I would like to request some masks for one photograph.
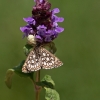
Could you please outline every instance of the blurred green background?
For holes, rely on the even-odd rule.
[[[100,0],[49,0],[52,4],[52,8],[58,7],[61,11],[61,12],[57,15],[65,17],[65,21],[64,22],[59,24],[61,26],[65,28],[65,31],[59,35],[55,42],[57,49],[58,49],[56,55],[58,57],[64,62],[63,66],[59,68],[51,70],[42,70],[41,74],[41,78],[46,74],[47,74],[51,75],[56,84],[56,89],[59,93],[61,98],[61,100],[100,100]],[[26,25],[22,18],[25,17],[31,16],[31,12],[33,5],[34,5],[33,0],[0,0],[0,100],[34,100],[34,90],[32,82],[27,78],[22,78],[17,75],[14,75],[13,80],[12,89],[8,89],[5,84],[4,82],[5,76],[7,69],[11,68],[17,65],[24,59],[25,59],[25,56],[23,52],[23,47],[26,43],[26,39],[22,39],[22,33],[19,29],[20,26],[22,26]],[[41,100],[44,100],[44,90],[41,95]]]

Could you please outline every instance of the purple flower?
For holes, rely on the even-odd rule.
[[[58,13],[60,12],[59,8],[54,8],[52,11],[53,14]]]
[[[44,1],[42,0],[34,0],[34,2],[38,2],[37,1],[41,3]]]
[[[35,21],[32,17],[27,17],[29,18],[23,18],[23,20],[29,24],[31,24],[35,25],[36,22]]]
[[[64,28],[60,27],[56,27],[55,30],[57,33],[60,33],[64,31]]]
[[[37,34],[41,36],[45,37],[45,35],[47,27],[46,27],[43,25],[39,25],[37,28]]]
[[[47,42],[51,42],[52,40],[52,38],[48,35],[46,36],[44,41]]]
[[[62,17],[57,17],[55,14],[59,13],[61,11],[57,8],[52,9],[54,10],[50,10],[51,8],[51,4],[46,0],[35,0],[33,1],[37,4],[33,7],[32,12],[32,17],[24,18],[23,19],[26,23],[27,21],[27,25],[23,27],[20,28],[20,29],[24,34],[24,38],[26,35],[26,37],[30,34],[34,35],[36,39],[36,41],[41,42],[39,43],[49,42],[53,41],[59,34],[60,33],[64,31],[64,28],[60,27],[59,28],[58,22],[63,22],[64,20],[64,18]]]
[[[63,22],[64,20],[64,18],[62,17],[57,17],[56,15],[52,15],[52,21],[55,22]]]
[[[24,33],[23,37],[25,37],[26,35],[26,38],[29,34],[33,34],[34,32],[32,28],[28,25],[27,26],[21,27],[20,26],[20,30]]]
[[[36,35],[35,37],[38,42],[42,43],[43,41],[43,40],[40,35]]]

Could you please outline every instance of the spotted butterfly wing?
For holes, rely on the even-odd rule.
[[[29,54],[22,68],[22,72],[27,73],[31,73],[29,72],[40,70],[41,68],[40,61],[39,57],[40,58],[36,51],[34,50],[32,50]]]
[[[42,47],[38,47],[35,51],[35,49],[30,52],[22,68],[22,72],[27,73],[34,71],[40,70],[41,68],[44,69],[49,69],[56,68],[64,64],[60,61],[60,60],[47,50],[46,49]]]
[[[63,64],[60,60],[47,50],[45,48],[41,47],[40,50],[41,48],[40,53],[41,51],[40,55],[41,54],[40,58],[41,56],[42,69],[50,69],[59,67],[63,65]]]

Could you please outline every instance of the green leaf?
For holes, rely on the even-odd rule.
[[[19,65],[11,69],[8,69],[6,74],[5,83],[9,89],[11,88],[12,84],[12,77],[14,73],[15,73],[20,76],[23,77],[28,77],[33,80],[33,74],[35,73],[31,72],[33,73],[23,73],[22,71],[22,67],[25,61],[24,59]]]
[[[54,89],[54,87],[50,82],[42,81],[40,82],[36,82],[36,83],[38,86],[50,88]]]
[[[8,69],[6,73],[5,82],[6,86],[10,89],[12,85],[12,77],[14,73],[14,70],[12,69]]]
[[[45,99],[48,100],[60,100],[60,97],[57,91],[53,89],[44,87],[45,91],[46,89]]]
[[[42,46],[45,48],[53,54],[57,51],[57,49],[54,43],[55,42],[49,42],[51,43],[46,43]]]
[[[22,67],[25,61],[24,59],[19,65],[13,68],[14,72],[20,76],[23,77],[30,77],[33,81],[33,74],[35,73],[31,72],[33,73],[23,73],[22,71]]]
[[[54,42],[49,42],[51,43],[44,43],[43,46],[45,48],[53,54],[57,51],[57,47],[56,49]],[[24,50],[25,55],[27,56],[30,52],[33,48],[34,50],[35,45],[26,44],[23,48]]]
[[[55,85],[55,84],[50,75],[45,75],[43,79],[40,81],[45,81],[51,83],[54,87]]]
[[[57,49],[54,42],[51,42],[50,46],[51,44],[51,48],[52,52],[51,53],[55,54],[57,50]]]
[[[39,82],[35,83],[38,85],[44,87],[46,87],[54,89],[55,84],[53,80],[52,81],[51,76],[47,75],[45,75],[43,79]]]
[[[30,52],[33,47],[34,49],[34,46],[27,44],[23,47],[25,55],[27,56]]]

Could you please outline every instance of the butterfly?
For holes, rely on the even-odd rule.
[[[44,47],[41,46],[39,47],[34,48],[32,51],[31,50],[22,68],[22,72],[27,73],[34,72],[32,71],[37,71],[41,69],[50,69],[59,67],[63,65],[62,61],[61,61],[54,55],[44,48]]]

